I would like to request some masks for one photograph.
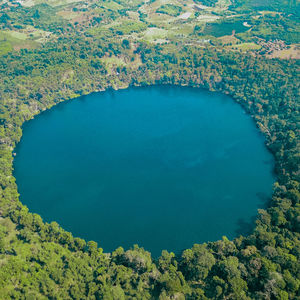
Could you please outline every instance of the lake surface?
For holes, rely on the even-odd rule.
[[[271,194],[273,180],[273,158],[264,145],[264,139],[255,126],[253,120],[228,96],[188,87],[152,86],[91,94],[69,102],[60,104],[25,124],[22,139],[16,149],[14,167],[21,200],[32,212],[39,213],[46,222],[56,221],[65,229],[86,240],[96,240],[106,253],[121,246],[127,249],[135,243],[158,256],[162,249],[178,252],[197,243],[218,240],[224,235],[231,239],[250,229],[259,207],[263,207],[266,200]]]

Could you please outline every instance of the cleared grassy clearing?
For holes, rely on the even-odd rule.
[[[123,7],[123,6],[113,1],[108,1],[101,3],[103,7],[104,7],[111,10],[117,11],[125,7]]]
[[[127,13],[130,19],[137,21],[141,20],[140,19],[140,16],[138,12],[128,11]]]
[[[32,17],[32,26],[8,28],[10,37],[4,45],[2,41],[3,52],[11,51],[10,45],[14,49],[29,48],[48,41],[57,35],[56,29],[69,24],[69,28],[74,28],[98,38],[102,38],[127,39],[131,41],[145,40],[151,43],[166,43],[178,40],[185,44],[200,44],[199,40],[209,40],[230,50],[253,51],[260,49],[253,36],[258,36],[268,40],[274,30],[268,24],[260,21],[261,18],[275,16],[277,12],[258,10],[251,18],[245,19],[243,11],[233,10],[230,0],[208,1],[201,2],[190,0],[183,1],[179,0],[129,0],[93,0],[86,2],[75,0],[48,0],[47,5],[37,5],[41,18],[37,21],[31,15],[35,12],[26,13],[26,23]],[[273,55],[286,57],[288,56],[297,57],[295,50],[290,50]],[[28,6],[41,3],[45,0],[20,0]],[[291,44],[296,42],[292,40]],[[202,5],[206,3],[208,6]]]
[[[23,34],[19,32],[11,31],[0,31],[0,55],[4,55],[14,50],[26,49],[33,48],[37,47],[38,45],[37,41],[31,40],[29,38],[25,33]]]
[[[163,40],[168,36],[169,32],[169,31],[166,30],[161,28],[151,27],[152,28],[147,28],[147,29],[144,33],[144,39],[150,41],[158,40],[159,39],[163,39]]]
[[[21,30],[23,31],[8,30],[2,31],[2,33],[8,40],[14,44],[18,45],[23,44],[24,41],[33,41],[42,43],[48,40],[52,34],[51,32],[46,31],[39,29],[38,29],[32,26],[28,26],[25,28]]]
[[[56,14],[58,15],[65,19],[66,20],[72,20],[79,16],[80,16],[80,12],[76,12],[68,10],[63,10],[65,11],[61,11]]]
[[[256,44],[252,42],[248,43],[246,43],[238,44],[234,45],[233,49],[238,49],[243,51],[252,50],[257,50],[261,49],[261,46]]]
[[[300,44],[295,44],[297,45],[292,45],[289,49],[279,50],[274,51],[271,55],[267,55],[268,58],[272,58],[289,59],[300,59]]]
[[[53,7],[58,6],[63,6],[68,4],[77,3],[75,2],[79,2],[82,0],[47,0],[47,4]],[[31,7],[35,5],[41,4],[46,2],[42,0],[19,0],[18,2],[22,4],[22,6],[27,7]]]
[[[192,13],[190,12],[187,12],[183,13],[184,14],[178,16],[178,20],[179,19],[185,20],[191,17]]]
[[[4,55],[12,51],[13,49],[13,48],[10,42],[6,41],[0,41],[0,56]]]
[[[101,61],[108,66],[126,66],[126,64],[120,57],[112,56],[110,57],[105,57],[101,58]]]
[[[238,43],[239,41],[240,40],[233,36],[222,36],[224,37],[219,37],[218,40],[224,45],[229,44],[234,45]]]
[[[172,27],[171,31],[176,34],[180,34],[187,35],[192,34],[194,30],[194,28],[193,24],[183,24],[179,26]]]
[[[197,17],[197,21],[204,22],[204,23],[209,22],[213,22],[221,18],[219,16],[211,15],[200,15]]]
[[[25,33],[16,31],[5,31],[5,34],[9,35],[13,38],[21,40],[25,40],[29,38],[28,37]]]

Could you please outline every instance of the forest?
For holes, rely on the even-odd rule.
[[[8,1],[0,13],[3,40],[0,44],[0,264],[0,299],[288,299],[300,299],[300,187],[299,168],[300,162],[299,137],[299,59],[271,58],[255,50],[237,51],[222,46],[222,41],[212,38],[209,44],[187,43],[191,36],[180,39],[173,36],[166,42],[155,42],[146,38],[136,38],[139,30],[148,30],[149,24],[138,26],[128,25],[135,30],[126,30],[115,22],[111,28],[110,23],[127,13],[124,1],[103,1],[103,6],[93,2],[92,9],[98,10],[98,19],[80,17],[70,24],[57,13],[51,20],[43,15],[43,9],[39,5],[27,8]],[[179,254],[163,251],[159,258],[153,258],[150,253],[136,245],[125,251],[121,246],[111,253],[105,253],[97,243],[74,237],[55,222],[45,223],[39,215],[30,212],[20,201],[13,170],[14,149],[22,135],[22,125],[38,114],[61,102],[97,91],[155,84],[169,84],[199,87],[228,94],[252,116],[259,130],[264,134],[266,146],[274,156],[276,179],[273,188],[273,195],[264,209],[260,209],[251,233],[231,240],[224,236],[222,240],[195,245]],[[80,11],[84,17],[90,8],[79,2],[72,10],[76,12],[76,6],[81,5]],[[291,24],[291,31],[295,31],[294,15],[283,19]],[[136,11],[140,1],[132,1],[132,10]],[[166,12],[173,14],[174,7],[161,8]],[[277,31],[281,25],[269,16]],[[290,42],[299,42],[299,35],[295,34]],[[149,18],[148,12],[138,14],[143,19]],[[246,10],[247,6],[238,6],[238,0],[236,4],[240,10]],[[22,29],[23,41],[16,32]],[[268,9],[279,10],[276,4]],[[214,1],[207,1],[210,8]],[[247,40],[252,38],[248,32]],[[245,1],[248,6],[253,2]],[[70,6],[64,6],[66,12]]]

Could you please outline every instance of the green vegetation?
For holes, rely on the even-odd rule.
[[[131,22],[127,21],[112,27],[111,28],[113,34],[122,35],[127,35],[135,32],[138,33],[145,30],[147,27],[148,26],[144,23],[140,22]]]
[[[250,29],[243,25],[243,21],[229,20],[230,21],[224,20],[222,20],[222,21],[214,23],[207,23],[203,30],[201,27],[197,26],[195,28],[195,33],[199,35],[211,35],[217,37],[221,37],[227,35],[232,35],[247,31]]]
[[[56,14],[57,10],[53,8],[47,4],[40,4],[30,8],[26,8],[20,7],[20,8],[7,13],[3,13],[1,17],[2,22],[2,28],[21,27],[28,25],[31,25],[37,28],[50,31],[57,32],[61,31],[65,23],[63,19]]]
[[[257,36],[266,40],[274,40],[276,39],[283,40],[290,44],[293,43],[297,43],[300,39],[299,18],[293,17],[287,19],[279,15],[274,16],[267,14],[262,17],[258,20],[252,21],[254,26],[253,31],[252,29],[252,34]]]
[[[207,6],[213,6],[219,1],[215,0],[198,0],[194,2]]]
[[[9,41],[3,40],[1,41],[0,42],[0,56],[8,53],[12,51],[12,47],[11,43],[7,42]]]
[[[238,10],[244,10],[248,11],[252,9],[259,11],[265,10],[268,11],[276,11],[288,13],[296,13],[299,17],[299,5],[300,5],[299,1],[295,0],[235,0],[233,1],[232,2],[234,7],[238,8]]]
[[[171,4],[165,4],[167,5],[163,5],[155,12],[165,14],[176,17],[177,16],[179,16],[182,11],[182,7]]]
[[[157,26],[153,11],[142,5],[142,1],[114,1],[125,8],[120,10],[109,10],[105,7],[100,14],[98,2],[90,4],[74,3],[53,7],[42,5],[28,7],[3,5],[0,15],[2,30],[23,32],[29,26],[54,34],[34,48],[30,45],[15,50],[4,40],[0,42],[0,154],[0,299],[231,299],[300,299],[300,234],[299,219],[300,215],[299,140],[299,60],[269,59],[252,45],[245,54],[223,45],[221,40],[216,38],[207,43],[200,40],[194,33],[176,36],[175,24],[160,24],[167,33],[167,43],[145,42],[141,28],[136,36],[121,36],[118,31],[128,27],[123,33],[128,34],[136,30],[135,23],[125,12],[130,9],[143,11],[144,20],[153,20],[150,26]],[[226,237],[219,241],[195,246],[178,255],[164,251],[158,260],[151,258],[151,254],[136,246],[125,252],[121,247],[109,254],[104,254],[95,242],[75,238],[54,222],[47,224],[38,215],[30,213],[26,207],[19,202],[17,188],[12,172],[13,150],[21,137],[23,123],[59,102],[111,87],[116,89],[134,85],[146,85],[150,84],[171,84],[197,86],[231,95],[250,114],[265,137],[267,147],[274,155],[276,162],[275,169],[277,180],[268,208],[259,210],[254,229],[247,237],[239,237],[230,242]],[[244,42],[257,44],[257,38],[250,31],[231,38],[237,43]],[[295,15],[289,16],[282,12],[281,17],[287,26],[286,31],[297,31]],[[268,20],[274,25],[272,39],[280,27],[276,15],[268,15]],[[265,17],[255,13],[252,25],[260,28]],[[109,34],[95,37],[91,32],[98,33],[108,30]],[[293,42],[299,43],[298,35],[293,35]],[[236,9],[245,9],[236,2]],[[201,21],[191,20],[193,26]],[[274,9],[272,4],[265,9]],[[227,12],[220,12],[219,18]],[[285,8],[285,4],[276,9]]]

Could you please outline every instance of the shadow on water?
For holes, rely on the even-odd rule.
[[[257,218],[257,215],[251,217],[250,220],[246,221],[245,219],[241,218],[237,220],[237,228],[235,231],[236,236],[243,235],[243,236],[250,235],[253,231],[255,227],[255,222]],[[269,196],[264,193],[256,193],[257,197],[260,201],[259,209],[260,208],[264,209],[270,206],[271,199],[270,196]]]
[[[250,234],[252,233],[255,226],[255,221],[257,217],[255,216],[254,216],[250,218],[251,219],[247,221],[243,219],[242,218],[238,219],[237,224],[237,228],[235,231],[236,236],[240,236],[241,235],[245,236]]]
[[[259,199],[260,202],[259,205],[260,208],[264,209],[268,207],[270,207],[271,202],[272,198],[268,195],[264,193],[263,193],[260,192],[256,194],[258,199]]]

